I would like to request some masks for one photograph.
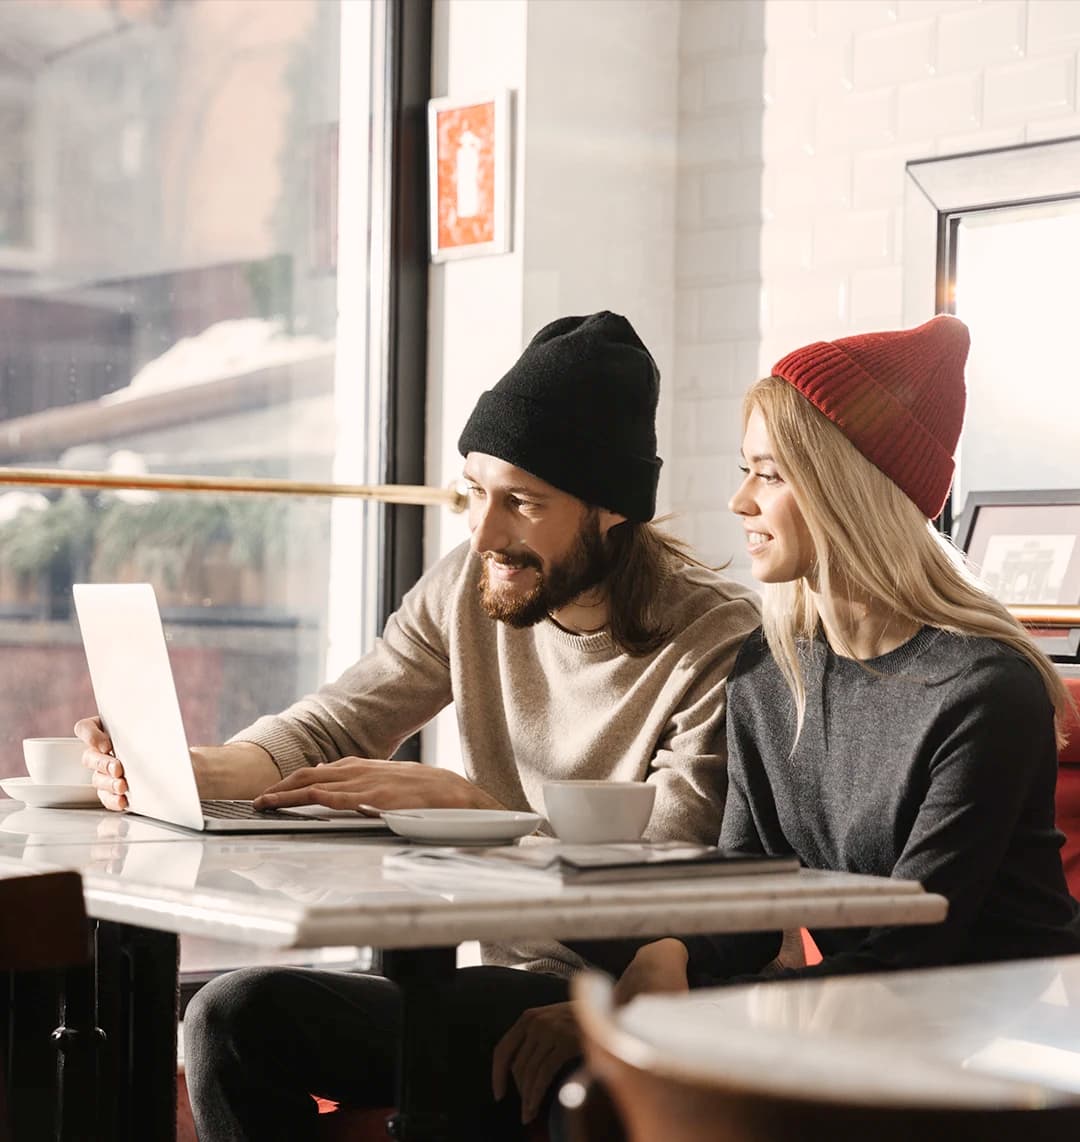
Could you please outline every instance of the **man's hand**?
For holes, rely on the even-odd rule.
[[[506,1095],[508,1076],[512,1075],[520,1095],[523,1124],[531,1121],[539,1111],[546,1092],[562,1068],[582,1054],[581,1036],[571,1001],[527,1009],[498,1043],[493,1053],[492,1070],[492,1089],[497,1101]]]
[[[681,993],[689,990],[687,975],[688,954],[685,944],[673,938],[664,938],[641,947],[616,984],[614,990],[614,1001],[616,1005],[625,1004],[638,995],[660,993]]]
[[[262,748],[251,743],[239,742],[226,745],[192,747],[190,754],[198,792],[202,798],[251,799],[281,778],[280,774],[270,755]],[[104,807],[118,812],[128,808],[128,785],[122,762],[113,755],[113,746],[98,717],[88,717],[77,722],[73,733],[87,745],[81,764],[93,770],[92,782]]]
[[[75,724],[74,734],[87,745],[82,758],[82,764],[93,771],[91,782],[96,789],[100,800],[107,809],[121,811],[128,807],[126,782],[122,765],[112,754],[112,743],[97,717],[83,718]]]
[[[311,804],[338,809],[350,809],[374,815],[383,810],[437,807],[499,809],[505,808],[474,784],[452,771],[418,763],[355,758],[346,759],[297,770],[255,799],[256,809],[275,809]]]

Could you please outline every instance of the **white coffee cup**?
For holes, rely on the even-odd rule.
[[[80,763],[87,746],[82,740],[72,737],[23,738],[23,753],[28,774],[33,782],[40,785],[74,785],[91,784],[93,772]]]
[[[655,799],[656,787],[648,783],[589,780],[562,780],[544,783],[543,790],[546,813],[553,830],[560,840],[571,843],[613,843],[639,841],[648,823]]]

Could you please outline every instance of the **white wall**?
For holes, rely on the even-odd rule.
[[[675,506],[684,512],[692,539],[710,559],[738,553],[737,569],[745,568],[737,529],[722,506],[735,484],[738,438],[738,394],[785,352],[809,341],[904,324],[904,169],[905,161],[1079,134],[1078,53],[1080,46],[1080,4],[1072,0],[767,0],[730,3],[684,0],[680,46],[679,316],[675,382]],[[933,296],[925,297],[925,317],[933,311]],[[760,91],[752,82],[763,68]],[[761,196],[754,211],[755,181]]]
[[[629,314],[658,358],[663,376],[661,501],[679,514],[677,528],[712,562],[735,556],[734,573],[747,578],[740,531],[725,506],[737,480],[740,394],[785,351],[807,342],[872,328],[898,328],[914,316],[904,297],[904,165],[914,159],[1078,134],[1079,0],[480,0],[436,0],[435,94],[462,94],[504,85],[517,89],[514,252],[432,268],[428,480],[445,483],[459,473],[456,437],[478,394],[498,378],[538,326],[557,315],[608,306]],[[432,512],[428,532],[429,562],[465,535],[463,520]],[[440,759],[453,753],[449,734],[437,747]]]
[[[712,0],[682,0],[680,30],[680,86],[676,292],[676,333],[672,464],[673,506],[678,515],[678,529],[709,562],[728,561],[741,541],[725,505],[734,484],[741,393],[756,372],[759,347],[760,242],[762,202],[762,90],[765,5],[755,2],[716,3]]]
[[[660,456],[669,457],[674,333],[674,226],[676,181],[678,0],[640,0],[612,5],[611,0],[531,0],[528,23],[528,85],[525,128],[526,176],[522,197],[525,220],[525,330],[529,334],[557,316],[611,309],[627,315],[659,364],[662,379],[658,437]],[[661,502],[669,493],[669,481],[661,477]]]
[[[462,461],[455,448],[458,435],[479,394],[502,377],[536,329],[558,316],[606,308],[627,314],[653,353],[665,378],[673,372],[678,0],[435,0],[433,95],[465,96],[507,86],[515,91],[514,236],[512,253],[433,265],[430,278],[427,483],[446,484],[460,475]],[[429,511],[425,540],[428,565],[467,536],[465,521],[444,511]],[[424,756],[449,765],[458,765],[456,728],[451,711],[425,733]],[[662,384],[660,454],[670,455],[671,388]]]
[[[512,212],[512,251],[503,255],[451,261],[431,266],[428,330],[429,343],[426,483],[445,486],[461,475],[461,460],[455,446],[463,424],[480,393],[498,378],[519,353],[524,340],[524,212],[519,208]],[[511,181],[513,203],[518,206],[524,178],[525,149],[520,145],[525,107],[527,0],[438,0],[434,5],[432,95],[469,98],[505,88],[515,92],[512,117],[515,148]],[[425,562],[429,565],[468,535],[463,517],[442,510],[429,509],[426,519]]]

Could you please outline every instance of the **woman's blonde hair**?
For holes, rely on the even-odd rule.
[[[983,589],[967,570],[959,553],[897,486],[858,451],[843,433],[787,382],[774,376],[755,382],[743,401],[744,426],[755,409],[763,415],[777,466],[788,480],[815,547],[818,590],[848,590],[853,596],[881,601],[907,620],[962,635],[994,638],[1028,659],[1041,676],[1055,711],[1058,742],[1064,744],[1062,728],[1070,700],[1058,672],[1006,608]],[[797,707],[797,735],[804,721],[806,698],[798,650],[800,643],[813,638],[820,622],[816,604],[805,580],[764,585],[763,626],[771,650],[792,691]],[[840,652],[856,657],[849,646],[840,645]]]

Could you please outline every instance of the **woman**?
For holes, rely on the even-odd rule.
[[[1068,699],[1054,668],[1003,606],[970,580],[952,549],[930,525],[946,501],[963,414],[968,330],[957,318],[940,316],[913,330],[863,335],[807,346],[786,356],[748,392],[744,405],[744,480],[729,504],[745,527],[753,574],[764,586],[763,626],[743,647],[730,680],[728,712],[729,788],[720,844],[741,852],[795,852],[805,866],[913,879],[950,900],[948,918],[940,925],[813,932],[824,961],[783,973],[807,976],[1080,952],[1079,908],[1066,889],[1054,820],[1057,737]],[[617,988],[622,999],[643,990],[669,990],[756,973],[777,953],[778,935],[657,940],[640,951]]]

